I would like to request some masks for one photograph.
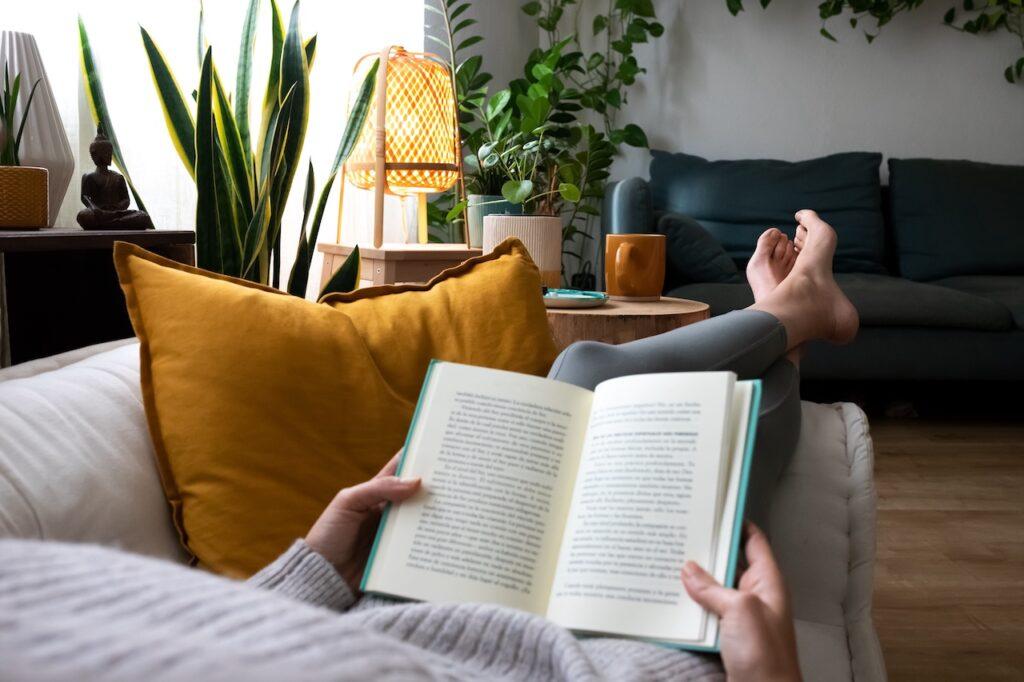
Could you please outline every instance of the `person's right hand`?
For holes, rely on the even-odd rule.
[[[749,566],[740,578],[738,589],[729,589],[722,586],[709,574],[691,560],[684,565],[682,579],[688,594],[699,604],[720,617],[719,644],[728,679],[733,682],[760,681],[799,681],[801,677],[797,657],[793,621],[786,588],[766,537],[760,529],[748,522],[745,527],[746,535],[745,552]]]

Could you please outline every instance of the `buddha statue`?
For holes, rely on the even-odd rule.
[[[129,209],[130,204],[128,187],[123,176],[109,168],[112,160],[113,146],[100,127],[95,138],[89,148],[91,157],[96,166],[95,171],[82,175],[81,190],[81,199],[85,207],[77,214],[77,221],[85,230],[132,230],[153,229],[154,227],[149,215],[143,211]]]

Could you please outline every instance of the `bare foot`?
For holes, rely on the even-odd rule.
[[[855,337],[859,324],[859,317],[855,308],[835,282],[832,272],[832,264],[837,238],[833,229],[812,211],[807,210],[796,213],[803,234],[798,231],[800,250],[790,273],[763,301],[756,302],[754,307],[771,313],[783,321],[789,334],[791,349],[808,340],[824,339],[837,344],[847,343]]]
[[[797,256],[795,246],[784,233],[774,227],[768,229],[759,237],[755,251],[747,265],[746,276],[753,292],[755,301],[761,301],[782,282],[792,269]]]

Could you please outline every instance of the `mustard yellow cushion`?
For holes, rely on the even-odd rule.
[[[272,289],[178,264],[122,242],[115,246],[115,263],[141,349],[142,393],[162,481],[183,544],[200,566],[236,577],[250,576],[304,534],[338,489],[369,479],[402,445],[426,368],[433,357],[535,374],[544,374],[557,354],[545,318],[539,273],[521,244],[511,239],[493,252],[445,272],[426,285],[377,287],[312,303]]]

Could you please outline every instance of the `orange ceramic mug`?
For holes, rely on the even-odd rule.
[[[606,289],[610,298],[620,300],[645,301],[656,301],[660,299],[665,278],[666,236],[658,234],[611,234],[606,237],[605,255],[606,273]]]

